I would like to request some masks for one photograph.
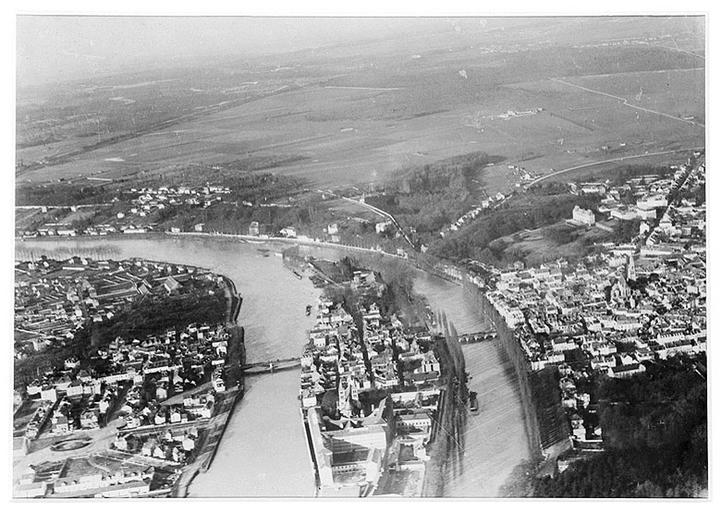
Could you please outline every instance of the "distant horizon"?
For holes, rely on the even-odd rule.
[[[375,39],[404,41],[404,34],[411,37],[439,35],[462,40],[489,30],[487,22],[494,19],[494,27],[503,29],[504,23],[521,23],[539,19],[575,21],[595,19],[605,21],[627,18],[703,18],[703,16],[566,16],[402,17],[252,17],[230,16],[172,16],[18,15],[16,19],[17,37],[16,85],[19,90],[87,79],[101,78],[134,71],[144,71],[192,65],[204,59],[255,58],[371,41]]]
[[[351,43],[385,35],[427,23],[441,27],[447,18],[407,18],[295,17],[181,16],[65,16],[19,15],[17,19],[17,88],[29,88],[63,82],[104,77],[135,70],[172,67],[210,58],[253,58]]]

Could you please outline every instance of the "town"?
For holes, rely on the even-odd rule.
[[[617,219],[638,221],[638,231],[630,243],[604,243],[592,254],[572,263],[564,259],[526,268],[521,261],[503,270],[474,260],[461,267],[444,263],[436,266],[437,272],[450,280],[461,282],[478,296],[480,307],[487,303],[508,331],[512,343],[520,347],[526,371],[532,373],[547,369],[557,371],[557,406],[564,411],[566,420],[553,426],[560,431],[541,443],[543,454],[554,459],[558,471],[563,472],[579,455],[603,451],[603,432],[598,423],[598,404],[592,402],[592,391],[599,376],[624,379],[646,372],[649,364],[682,355],[693,357],[706,352],[707,344],[705,198],[697,196],[705,187],[705,163],[701,154],[696,153],[697,160],[678,167],[671,177],[641,176],[619,186],[596,182],[571,185],[576,194],[604,194],[597,213],[576,206],[569,224],[591,226]],[[634,197],[635,206],[625,206],[619,197],[624,194]],[[705,365],[700,362],[693,365],[704,379]]]
[[[229,320],[211,324],[191,322],[184,318],[168,316],[163,323],[178,325],[170,328],[128,331],[126,323],[135,325],[134,312],[151,306],[145,303],[151,297],[200,305],[204,298],[233,296],[226,279],[199,268],[139,260],[97,261],[77,257],[62,261],[46,259],[16,264],[16,375],[14,438],[14,456],[28,461],[15,485],[16,497],[114,497],[171,494],[197,467],[208,464],[234,401],[242,389],[242,334]],[[100,329],[108,322],[109,328],[92,333],[86,346],[82,334],[86,329]],[[227,314],[226,307],[220,307],[221,318]],[[239,308],[239,299],[231,303]]]
[[[377,272],[356,268],[351,279],[338,285],[347,285],[358,302],[354,315],[346,309],[348,302],[334,296],[331,289],[319,302],[315,326],[311,331],[301,361],[300,399],[304,417],[308,427],[308,438],[318,477],[318,496],[362,496],[392,494],[411,496],[421,496],[429,447],[438,430],[440,395],[447,385],[435,349],[443,340],[424,327],[406,325],[394,314],[383,314],[378,304],[386,286]]]

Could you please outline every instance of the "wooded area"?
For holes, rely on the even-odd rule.
[[[707,487],[708,463],[707,440],[707,393],[706,380],[697,369],[705,367],[705,354],[697,357],[680,357],[648,364],[647,373],[627,379],[602,378],[598,383],[600,419],[606,451],[598,455],[575,462],[564,472],[555,478],[548,477],[536,482],[534,495],[540,497],[694,497]]]

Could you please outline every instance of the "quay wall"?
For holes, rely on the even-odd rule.
[[[226,382],[232,386],[237,385],[237,389],[229,390],[224,400],[225,417],[220,424],[212,426],[206,436],[204,446],[197,447],[202,459],[191,464],[183,469],[183,474],[176,482],[172,489],[172,497],[187,497],[190,484],[200,472],[207,472],[216,456],[221,441],[234,412],[236,405],[244,397],[245,383],[243,367],[246,363],[245,336],[245,328],[236,324],[242,303],[242,298],[237,292],[234,282],[225,276],[221,276],[230,292],[229,303],[226,319],[231,331],[231,337],[228,355],[230,359]],[[209,449],[209,453],[205,454],[206,449]]]
[[[484,293],[476,286],[468,281],[464,281],[463,285],[467,296],[473,301],[485,316],[491,320],[495,327],[500,345],[512,363],[519,382],[520,396],[525,420],[529,451],[535,456],[546,456],[557,453],[570,446],[570,431],[561,404],[557,370],[553,366],[536,372],[530,368],[530,364],[520,344],[505,321],[488,300]]]

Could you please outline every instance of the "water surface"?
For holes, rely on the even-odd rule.
[[[37,256],[61,248],[89,256],[119,259],[135,257],[204,267],[232,278],[244,300],[238,322],[246,328],[246,347],[249,362],[299,356],[314,318],[305,316],[305,305],[316,303],[319,292],[307,278],[299,279],[283,265],[275,250],[261,251],[261,246],[233,241],[204,238],[158,239],[88,240],[36,240],[18,244],[18,248],[32,248]],[[294,370],[248,379],[248,392],[232,415],[214,461],[207,473],[198,475],[190,486],[189,495],[193,497],[314,496],[314,477],[297,400],[300,373]],[[469,417],[465,439],[465,458],[450,469],[446,489],[447,496],[495,496],[512,469],[528,455],[517,381],[508,361],[493,342],[464,346],[467,370],[472,376],[470,387],[479,393],[480,415]],[[487,328],[485,320],[465,297],[461,287],[419,271],[415,281],[415,291],[426,296],[433,311],[444,311],[459,333],[475,332]],[[302,248],[303,253],[337,260],[345,251],[322,248]],[[27,251],[20,250],[17,255],[27,258]]]

